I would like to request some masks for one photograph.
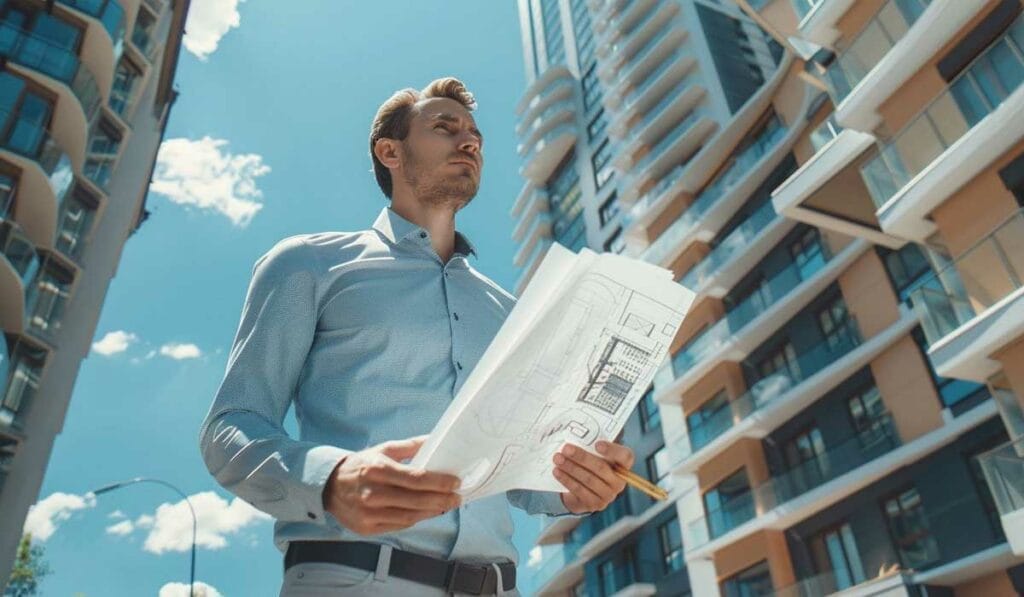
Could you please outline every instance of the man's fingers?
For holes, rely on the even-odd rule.
[[[617,487],[620,485],[618,479],[613,470],[610,463],[602,458],[594,455],[579,447],[571,444],[566,444],[561,449],[559,453],[569,460],[584,468],[602,480],[610,487]],[[586,482],[585,478],[580,480]]]
[[[599,495],[612,494],[612,495],[619,493],[613,486],[600,475],[583,467],[576,462],[563,456],[559,453],[556,453],[553,460],[556,465],[557,469],[565,472]]]
[[[397,461],[402,461],[414,457],[427,438],[427,434],[401,440],[396,440],[385,442],[379,445],[380,451],[384,455]]]
[[[406,465],[394,462],[385,461],[373,467],[368,475],[372,481],[420,491],[430,491],[442,493],[450,493],[456,490],[460,483],[459,478],[453,475],[414,469]]]
[[[409,510],[433,512],[444,511],[457,507],[461,504],[461,498],[457,494],[426,491],[414,491],[397,486],[383,485],[375,485],[361,488],[359,498],[364,507],[373,508],[400,508]]]
[[[596,510],[604,507],[605,501],[596,493],[572,475],[559,468],[553,468],[553,474],[557,480],[563,484],[567,489],[571,493],[586,506],[588,510]]]
[[[596,443],[596,448],[599,453],[611,462],[617,463],[627,469],[632,468],[635,458],[633,451],[629,448],[620,444],[601,440]]]

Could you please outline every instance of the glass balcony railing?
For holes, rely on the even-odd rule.
[[[156,15],[160,15],[163,11],[165,6],[165,0],[144,0],[144,2],[149,9]]]
[[[809,141],[816,152],[820,150],[839,135],[843,129],[835,120],[834,114],[809,134]]]
[[[36,275],[40,266],[40,260],[33,244],[17,224],[9,220],[2,220],[0,224],[0,252],[7,260],[18,275],[24,287],[27,288]]]
[[[1024,509],[1024,438],[1018,438],[981,455],[978,459],[995,502],[999,514],[1004,517]]]
[[[635,167],[635,171],[641,174],[654,162],[664,154],[665,150],[673,145],[681,139],[686,133],[690,132],[694,125],[698,119],[698,113],[692,110],[684,119],[677,124],[651,148],[650,152],[643,156],[637,163]]]
[[[660,12],[660,7],[658,3],[653,3],[649,11],[636,23],[627,31],[623,32],[621,38],[611,45],[609,57],[610,61],[615,62],[621,61],[621,55],[627,45],[631,43],[634,35],[636,33],[649,24]],[[610,28],[617,29],[620,25],[623,19],[629,15],[628,10],[615,18],[612,22]]]
[[[94,77],[87,67],[81,63],[77,55],[64,47],[58,46],[40,37],[6,23],[0,23],[0,54],[13,62],[42,73],[68,85],[79,100],[88,121],[92,119],[100,105],[101,99],[99,88]]]
[[[765,312],[802,283],[813,276],[830,262],[833,256],[823,244],[819,244],[819,250],[814,257],[801,264],[791,263],[767,280],[754,292],[734,307],[722,318],[678,351],[671,359],[673,374],[678,378],[742,331],[746,325]]]
[[[520,137],[525,140],[517,147],[517,151],[521,153],[525,148],[533,144],[532,138],[536,130],[547,124],[554,115],[564,112],[572,110],[574,105],[572,98],[558,101],[544,109],[539,115],[532,120],[529,126],[522,130]]]
[[[123,45],[125,22],[124,8],[115,0],[58,0],[63,4],[73,7],[99,20],[102,24],[114,42],[115,56],[120,56],[120,49]]]
[[[543,561],[534,574],[535,584],[536,587],[542,587],[548,583],[560,572],[573,563],[576,559],[578,548],[578,544],[574,543],[566,543],[552,550],[549,554]]]
[[[827,0],[790,0],[798,17],[801,21],[823,4],[827,3]]]
[[[768,226],[778,218],[777,214],[771,201],[767,201],[726,237],[702,260],[683,276],[682,284],[691,290],[703,286],[711,276],[719,270],[739,252],[745,250],[752,241]]]
[[[0,123],[7,123],[7,134],[0,137],[0,147],[32,160],[36,162],[45,174],[59,204],[61,203],[72,186],[74,175],[71,160],[52,137],[43,124],[27,118],[17,117],[12,120],[10,112],[0,108]]]
[[[669,34],[674,28],[672,23],[666,23],[660,31],[648,40],[632,59],[631,59],[623,66],[617,81],[621,82],[631,77],[634,72],[636,67],[652,55],[659,45]]]
[[[536,107],[549,98],[567,89],[572,90],[575,84],[572,80],[562,80],[549,87],[531,100],[517,123],[517,130],[522,130],[524,135],[526,123],[533,123],[537,117],[533,112]]]
[[[929,5],[931,0],[888,0],[830,66],[827,74],[837,106],[905,35]]]
[[[42,367],[45,357],[45,351],[28,347],[24,344],[16,345],[7,369],[9,374],[1,378],[0,385],[0,425],[21,431],[23,420],[34,397],[39,385]],[[6,381],[6,387],[1,384]]]
[[[1019,210],[988,235],[946,267],[921,281],[909,296],[912,305],[921,320],[929,344],[935,343],[1022,287],[1024,276],[1024,210]]]
[[[520,251],[524,249],[538,233],[539,229],[542,227],[550,228],[552,221],[550,214],[545,212],[542,212],[535,215],[532,222],[523,236],[519,249]]]
[[[525,165],[536,159],[539,154],[547,148],[554,139],[566,134],[575,134],[576,130],[576,126],[574,122],[569,122],[558,126],[546,133],[535,143],[529,151],[524,160]]]
[[[600,590],[597,594],[608,596],[616,595],[628,587],[643,583],[655,583],[661,577],[660,570],[660,563],[645,561],[628,561],[613,567],[607,565],[597,566],[597,580],[600,586]]]
[[[696,77],[693,73],[689,73],[678,83],[671,89],[667,91],[663,97],[653,106],[649,109],[638,124],[636,124],[629,136],[626,138],[626,142],[631,143],[636,141],[653,121],[661,116],[665,109],[676,101],[682,93],[686,91],[690,86],[694,84]]]
[[[39,273],[34,283],[29,286],[26,298],[26,311],[29,329],[36,335],[53,344],[60,327],[65,308],[70,296],[70,283],[60,279],[44,268]]]
[[[645,79],[641,84],[628,93],[624,101],[624,109],[631,109],[636,102],[653,84],[657,82],[664,73],[675,64],[675,62],[683,56],[683,51],[677,50],[668,55]]]
[[[759,380],[746,392],[706,418],[689,430],[690,453],[699,451],[723,433],[749,416],[840,359],[861,344],[861,337],[854,319],[850,318],[841,328],[811,348],[798,355],[789,367]],[[682,457],[690,457],[684,453]]]
[[[727,504],[708,512],[702,517],[692,521],[687,525],[684,543],[688,550],[699,547],[721,536],[754,518],[831,481],[893,450],[901,444],[889,415],[883,415],[852,437],[816,455],[733,498]]]
[[[788,132],[788,128],[779,124],[774,124],[763,131],[755,141],[735,156],[734,161],[710,184],[705,187],[686,211],[663,232],[643,253],[643,257],[649,261],[657,263],[662,261],[667,253],[678,244],[720,199],[740,181],[750,174],[756,164],[768,153],[772,151]],[[628,220],[637,218],[652,205],[667,188],[671,187],[682,174],[681,170],[672,172],[641,198],[628,215]]]
[[[876,207],[881,208],[907,184],[996,109],[1024,82],[1024,16],[1017,18],[1006,33],[973,61],[971,65],[955,78],[943,93],[933,100],[889,141],[880,144],[879,154],[862,166],[862,174]]]

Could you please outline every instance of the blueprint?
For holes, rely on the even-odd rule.
[[[554,243],[518,302],[411,464],[415,467],[454,474],[462,478],[461,492],[465,502],[512,489],[562,491],[566,489],[552,476],[552,456],[567,441],[592,451],[598,439],[614,440],[667,356],[668,349],[695,296],[691,291],[673,281],[671,271],[634,259],[584,249],[577,255]]]

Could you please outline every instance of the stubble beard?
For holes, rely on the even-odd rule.
[[[477,181],[470,176],[466,176],[461,174],[448,176],[431,171],[423,166],[415,157],[407,153],[409,166],[404,177],[405,181],[410,187],[419,201],[435,207],[448,206],[454,206],[456,211],[468,205],[478,192],[479,185]]]

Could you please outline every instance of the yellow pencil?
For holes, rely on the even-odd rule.
[[[614,472],[629,485],[633,487],[656,500],[665,500],[670,496],[667,492],[661,488],[618,464],[614,464],[613,467]]]

